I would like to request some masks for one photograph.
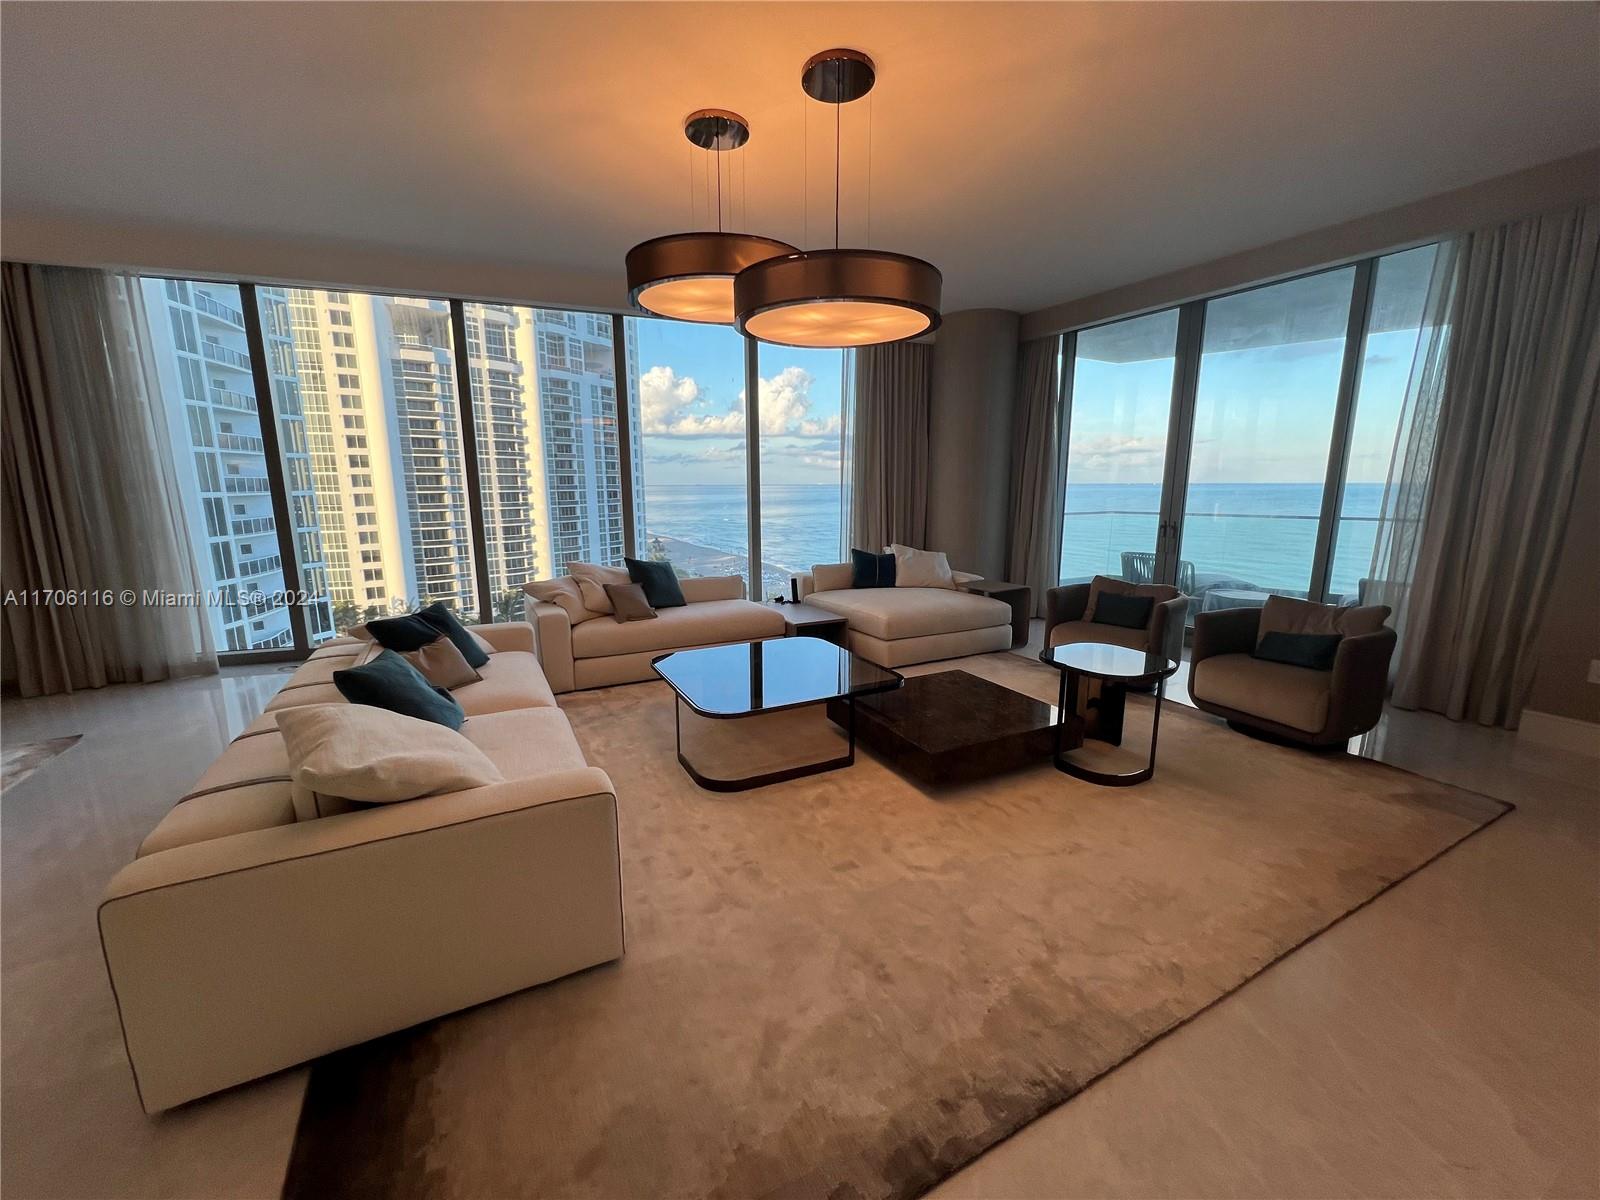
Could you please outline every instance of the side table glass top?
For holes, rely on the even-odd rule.
[[[1178,669],[1179,663],[1158,652],[1145,652],[1107,643],[1079,642],[1049,648],[1041,654],[1041,660],[1052,666],[1104,679],[1132,681],[1169,677]]]
[[[798,706],[834,698],[886,691],[902,686],[902,677],[819,638],[795,637],[672,652],[654,661],[655,670],[699,714],[716,717],[742,716]]]

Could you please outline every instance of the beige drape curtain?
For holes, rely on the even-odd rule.
[[[8,599],[0,613],[0,646],[6,658],[6,676],[25,697],[217,670],[206,608],[142,604],[146,590],[198,595],[205,586],[189,538],[136,279],[93,271],[4,263],[4,345],[0,456],[0,566]],[[70,602],[45,602],[42,593],[89,593]]]
[[[1020,348],[1017,399],[1013,429],[1011,516],[1006,578],[1031,586],[1036,616],[1044,616],[1047,591],[1059,583],[1064,492],[1059,385],[1060,337],[1052,337],[1025,342]]]
[[[915,342],[863,348],[855,352],[851,470],[851,541],[856,548],[878,550],[894,542],[921,548],[926,547],[929,474],[932,346]]]
[[[1571,509],[1585,439],[1596,435],[1596,408],[1600,401],[1600,203],[1476,232],[1462,238],[1431,481],[1423,517],[1393,699],[1400,708],[1432,710],[1455,719],[1516,728],[1534,676],[1536,640]]]

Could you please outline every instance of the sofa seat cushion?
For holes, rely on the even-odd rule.
[[[813,593],[806,601],[846,617],[849,629],[886,641],[1011,625],[1011,607],[1002,601],[957,590],[934,588],[873,588]]]
[[[176,847],[293,823],[295,818],[289,781],[285,780],[237,787],[196,796],[179,802],[145,839],[138,849],[137,856],[143,857]],[[274,734],[271,740],[281,743],[281,738]]]
[[[1078,620],[1059,623],[1050,630],[1047,644],[1052,647],[1069,644],[1097,642],[1106,643],[1142,651],[1148,648],[1149,636],[1147,628],[1129,628],[1106,624]]]
[[[1257,659],[1248,654],[1227,654],[1206,658],[1192,668],[1190,691],[1194,698],[1269,720],[1309,733],[1318,733],[1326,726],[1331,690],[1332,673]]]
[[[488,662],[478,669],[481,679],[452,691],[452,695],[469,718],[486,714],[535,707],[555,707],[556,700],[536,656],[527,651],[503,651],[490,656]]]
[[[541,707],[487,714],[469,719],[460,732],[480,750],[508,780],[582,768],[588,765],[566,715],[558,707]]]
[[[780,613],[742,598],[694,603],[658,610],[657,619],[620,623],[608,616],[583,623],[572,630],[573,657],[581,659],[779,637],[784,635],[785,623]]]

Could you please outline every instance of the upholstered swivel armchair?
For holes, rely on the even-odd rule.
[[[1224,718],[1233,726],[1262,731],[1275,737],[1315,747],[1335,747],[1374,727],[1380,718],[1397,634],[1383,624],[1390,612],[1387,606],[1339,607],[1272,595],[1263,608],[1239,608],[1199,613],[1195,619],[1188,690],[1196,707]],[[1258,657],[1264,637],[1275,632],[1297,638],[1338,639],[1325,668]]]
[[[1138,650],[1164,652],[1170,659],[1181,659],[1185,616],[1190,598],[1174,586],[1158,584],[1135,584],[1109,577],[1097,576],[1089,583],[1051,588],[1047,593],[1045,648],[1076,642],[1106,642]],[[1098,600],[1103,593],[1152,601],[1148,617],[1143,627],[1130,627],[1107,622]]]

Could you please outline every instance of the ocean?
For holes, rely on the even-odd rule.
[[[1193,567],[1197,587],[1304,593],[1311,569],[1323,486],[1319,483],[1209,483],[1190,486],[1180,558]],[[1084,580],[1097,573],[1120,574],[1123,552],[1151,552],[1156,542],[1160,488],[1158,484],[1070,484],[1068,488],[1060,573],[1064,580]],[[672,547],[679,566],[694,572],[696,562],[733,557],[743,561],[747,551],[747,510],[743,485],[648,485],[645,490],[647,537],[661,536],[687,545]],[[841,492],[836,484],[768,485],[762,487],[764,594],[783,589],[789,572],[840,559]],[[1368,575],[1383,486],[1374,482],[1347,484],[1329,586],[1334,593],[1354,593],[1359,579]]]

